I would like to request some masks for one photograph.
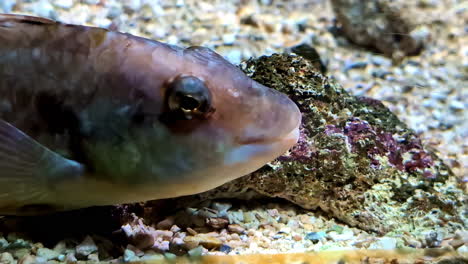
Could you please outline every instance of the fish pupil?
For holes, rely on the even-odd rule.
[[[188,111],[192,111],[195,110],[201,106],[201,105],[200,101],[193,97],[189,95],[185,95],[180,98],[180,107],[184,110]]]

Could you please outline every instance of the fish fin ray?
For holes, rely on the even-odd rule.
[[[3,200],[12,201],[16,201],[20,204],[25,204],[34,203],[49,196],[55,185],[60,182],[75,179],[84,174],[84,166],[72,160],[67,159],[45,147],[12,125],[0,119],[0,193]],[[0,208],[2,207],[0,200]]]

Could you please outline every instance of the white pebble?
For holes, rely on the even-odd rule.
[[[74,6],[74,1],[72,0],[56,0],[52,3],[56,6],[64,9],[69,9]]]

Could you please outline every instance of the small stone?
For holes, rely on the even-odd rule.
[[[56,16],[56,14],[53,6],[46,0],[42,0],[38,2],[33,6],[33,13],[38,16],[51,18],[55,18]]]
[[[450,104],[450,108],[455,111],[460,111],[464,110],[465,106],[463,102],[459,101],[451,101]]]
[[[18,260],[18,264],[33,264],[37,263],[36,259],[37,258],[29,254],[28,254],[26,255],[25,255],[21,258]]]
[[[225,228],[228,224],[229,223],[228,219],[217,217],[219,218],[208,218],[206,219],[207,225],[215,229],[220,229]]]
[[[39,248],[37,251],[37,256],[40,257],[41,257],[47,260],[56,259],[60,254],[60,253],[50,249],[46,248]]]
[[[142,261],[160,261],[164,260],[164,255],[157,253],[153,250],[147,250],[149,251],[145,251],[143,256],[139,259]]]
[[[459,239],[461,240],[453,240],[449,242],[449,245],[453,247],[455,249],[457,249],[465,244],[463,240]]]
[[[314,243],[316,243],[321,240],[322,240],[326,237],[326,233],[322,231],[318,232],[312,232],[308,233],[305,237],[305,239],[310,240]]]
[[[77,260],[76,256],[75,258],[75,253],[71,252],[67,254],[65,260],[68,262],[76,262]]]
[[[8,247],[9,243],[4,237],[0,237],[0,249],[4,249],[4,248]]]
[[[165,253],[164,254],[165,259],[169,260],[170,261],[174,260],[178,257],[176,255],[172,253],[167,252]]]
[[[18,249],[13,252],[13,256],[17,259],[19,259],[26,255],[29,255],[30,253],[30,249],[25,248],[21,248],[19,249]]]
[[[59,253],[61,254],[65,253],[66,249],[66,245],[65,241],[61,241],[59,242],[55,245],[53,249],[54,251]]]
[[[99,262],[99,257],[97,253],[93,253],[89,255],[88,256],[88,260],[94,262]]]
[[[4,1],[0,1],[0,10],[3,10],[4,13],[11,13],[13,9],[13,8],[16,4],[16,1],[12,0],[2,0]]]
[[[159,229],[164,230],[168,230],[174,225],[175,221],[174,217],[168,217],[166,218],[158,223],[157,222],[156,228]]]
[[[189,234],[194,236],[198,234],[198,232],[193,229],[189,227],[187,227],[186,230]]]
[[[302,236],[297,234],[296,233],[293,237],[294,240],[297,241],[301,241],[302,240]]]
[[[392,250],[396,249],[397,241],[397,239],[396,238],[388,237],[384,237],[370,244],[369,248],[367,249],[375,249]]]
[[[457,249],[457,253],[458,251],[459,253],[464,254],[468,253],[468,246],[466,245],[464,245],[460,247]]]
[[[127,248],[126,250],[125,248],[123,259],[124,257],[124,261],[127,262],[138,261],[139,259],[140,258],[136,256],[135,252]]]
[[[213,209],[217,210],[218,212],[218,217],[225,217],[229,214],[227,214],[228,210],[232,207],[232,204],[228,203],[214,202],[212,205]]]
[[[5,252],[0,254],[0,263],[11,264],[15,263],[14,262],[14,259],[12,255],[8,252]]]
[[[349,229],[344,231],[341,234],[335,231],[329,232],[328,235],[333,241],[344,241],[352,239],[354,236],[354,234],[352,230]]]
[[[245,233],[245,228],[244,228],[241,226],[237,224],[229,224],[231,225],[227,225],[229,226],[227,227],[230,232],[238,234],[242,234]]]
[[[189,256],[194,257],[200,257],[202,255],[203,251],[204,248],[202,246],[198,246],[198,247],[192,249],[187,252]]]
[[[205,234],[198,234],[195,236],[188,236],[184,238],[184,242],[193,244],[198,243],[198,244],[203,246],[208,249],[213,249],[218,248],[222,245],[222,241],[218,238]]]
[[[224,44],[227,45],[233,45],[236,39],[236,35],[234,34],[226,34],[224,35],[223,35],[222,39]]]
[[[224,253],[229,254],[232,250],[233,249],[229,246],[224,244],[219,248],[219,252],[220,251]]]
[[[86,236],[82,243],[76,246],[76,253],[77,255],[85,257],[92,253],[96,252],[98,249],[92,238],[90,236]]]
[[[65,9],[71,9],[69,8],[73,7],[73,0],[55,0],[54,3],[55,6]]]

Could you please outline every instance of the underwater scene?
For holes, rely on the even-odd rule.
[[[307,264],[386,263],[468,263],[468,0],[23,0],[0,0],[0,264],[67,263],[288,263]]]

